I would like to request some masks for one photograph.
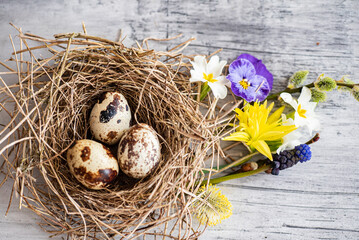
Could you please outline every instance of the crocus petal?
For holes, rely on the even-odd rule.
[[[203,76],[202,76],[197,72],[193,70],[190,71],[191,75],[191,78],[188,80],[191,82],[200,82],[198,81],[204,82],[207,80],[203,79]]]
[[[298,127],[298,129],[295,130],[289,133],[282,138],[283,142],[283,143],[277,150],[278,155],[281,151],[295,149],[293,148],[301,143],[301,141],[299,140],[302,136],[302,135]],[[285,126],[289,126],[294,125],[294,121],[291,117],[287,119],[285,114],[282,114],[282,125]]]
[[[224,99],[227,95],[227,88],[226,86],[216,82],[214,83],[208,82],[208,87],[209,85],[211,89],[215,98]]]
[[[232,86],[231,85],[231,82],[224,76],[220,76],[215,78],[217,79],[215,80],[218,80],[218,84],[219,83],[228,87]]]
[[[196,72],[206,72],[207,61],[206,60],[205,56],[196,56],[195,55],[193,63],[192,61],[190,61],[193,67]]]
[[[283,92],[285,93],[281,93],[280,96],[283,100],[285,102],[289,104],[296,110],[297,110],[297,106],[298,106],[297,102],[295,101],[291,95],[292,94],[287,93]]]
[[[310,89],[304,86],[302,89],[301,93],[298,99],[298,103],[301,104],[299,103],[304,103],[302,104],[309,102],[311,98],[311,93]]]
[[[297,127],[301,127],[309,125],[308,124],[308,118],[302,118],[296,111],[295,113],[294,122]]]
[[[315,102],[309,102],[302,105],[303,109],[307,110],[310,114],[314,114],[314,110],[317,105],[317,103]]]
[[[313,131],[317,131],[320,130],[320,122],[317,118],[313,117],[312,117],[308,119],[308,122],[310,122],[310,126]]]
[[[222,73],[223,69],[227,62],[225,61],[219,61],[219,57],[217,56],[212,56],[210,60],[207,65],[206,71],[208,74],[211,73],[213,74],[213,78],[217,79]]]
[[[283,144],[276,150],[277,154],[285,150],[290,150],[294,149],[294,147],[299,145],[302,143],[298,140],[300,137],[301,136],[296,134],[298,133],[295,131],[290,133],[284,137],[283,138]],[[288,136],[292,134],[294,136]]]

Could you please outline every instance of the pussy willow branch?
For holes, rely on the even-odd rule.
[[[286,89],[280,92],[270,95],[265,99],[267,100],[271,100],[277,98],[280,94],[284,92],[291,93],[301,92],[301,91],[304,86],[308,88],[312,88],[314,87],[314,83],[310,83],[310,84],[305,85],[301,87],[295,88],[289,89],[291,88],[286,88]],[[337,86],[341,86],[345,87],[352,88],[355,86],[359,86],[359,84],[355,84],[345,83],[337,81],[336,82]]]

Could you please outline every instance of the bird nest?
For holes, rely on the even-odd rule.
[[[118,237],[127,239],[150,235],[158,235],[181,239],[196,239],[205,228],[193,223],[191,203],[196,200],[196,193],[204,176],[202,171],[209,152],[214,152],[218,145],[219,134],[216,130],[213,118],[210,122],[207,117],[216,113],[215,107],[216,103],[209,98],[207,103],[199,103],[199,86],[189,83],[189,57],[179,53],[190,41],[181,44],[169,51],[155,51],[148,48],[148,39],[134,47],[125,47],[121,41],[113,41],[88,35],[86,31],[82,34],[59,34],[53,39],[47,39],[30,34],[25,34],[18,28],[20,49],[14,48],[13,66],[2,63],[16,79],[16,83],[10,83],[1,78],[0,99],[2,113],[7,119],[0,132],[1,155],[4,160],[1,170],[4,175],[3,183],[8,179],[14,179],[13,191],[18,194],[21,206],[28,208],[41,217],[40,227],[54,236],[65,234],[72,238],[107,238]],[[146,123],[156,130],[160,139],[162,155],[160,163],[149,177],[136,181],[120,173],[118,178],[108,188],[98,191],[88,189],[79,183],[70,172],[66,160],[66,152],[76,140],[92,138],[89,128],[89,116],[91,109],[101,94],[111,91],[121,92],[127,100],[133,113],[133,123]],[[225,117],[231,109],[221,115]],[[200,112],[200,105],[205,111]]]

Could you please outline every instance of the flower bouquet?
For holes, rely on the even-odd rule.
[[[83,25],[84,33],[56,34],[54,40],[19,31],[19,49],[12,40],[14,55],[7,64],[0,62],[8,71],[5,76],[17,76],[8,80],[1,78],[0,99],[1,111],[9,120],[2,127],[0,135],[3,181],[10,180],[14,181],[9,207],[13,200],[13,192],[19,197],[19,207],[27,207],[42,218],[40,226],[52,236],[65,235],[71,238],[110,238],[117,237],[129,239],[150,236],[160,236],[177,239],[197,239],[207,226],[217,224],[232,214],[232,205],[215,184],[232,179],[245,177],[263,172],[275,175],[299,162],[303,163],[311,159],[310,145],[318,140],[319,121],[315,114],[316,103],[325,101],[327,92],[337,88],[352,93],[355,99],[359,100],[359,86],[350,81],[345,75],[340,81],[321,75],[312,83],[303,86],[309,71],[298,71],[290,78],[288,88],[278,93],[271,93],[274,77],[262,62],[249,54],[242,54],[228,65],[216,55],[205,56],[185,55],[181,52],[193,38],[167,51],[155,51],[149,47],[149,42],[157,39],[147,39],[133,47],[123,46],[121,37],[116,41],[89,35]]]

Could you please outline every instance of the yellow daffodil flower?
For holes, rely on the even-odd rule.
[[[267,109],[267,100],[262,105],[256,102],[252,105],[248,104],[242,110],[237,108],[235,111],[237,113],[236,117],[237,117],[239,121],[239,125],[236,129],[236,132],[231,134],[227,137],[223,138],[223,140],[228,141],[241,141],[245,143],[253,150],[255,149],[262,154],[273,161],[271,151],[266,141],[274,141],[281,140],[286,135],[296,129],[295,125],[285,126],[282,125],[282,120],[281,115],[284,109],[284,106],[275,111],[272,115],[269,115],[275,103],[272,103]]]

